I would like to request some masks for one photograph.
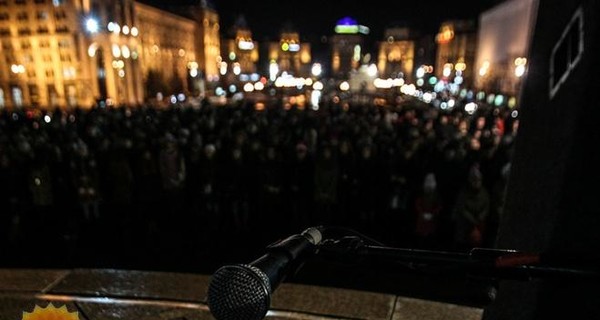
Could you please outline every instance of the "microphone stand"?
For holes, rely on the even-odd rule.
[[[600,265],[597,260],[582,258],[562,258],[546,254],[528,253],[510,250],[475,248],[466,253],[397,248],[387,247],[380,245],[368,245],[359,236],[350,236],[335,240],[324,240],[319,246],[316,254],[327,259],[350,261],[375,267],[400,269],[404,268],[410,271],[436,275],[460,275],[475,276],[500,280],[513,280],[528,281],[534,279],[600,280]]]

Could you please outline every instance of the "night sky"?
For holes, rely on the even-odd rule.
[[[238,15],[243,14],[253,32],[256,39],[260,40],[265,37],[276,38],[283,24],[290,23],[301,32],[301,36],[309,40],[318,39],[323,35],[329,35],[333,33],[333,29],[336,21],[345,16],[350,16],[356,19],[360,23],[371,28],[371,36],[379,39],[383,39],[383,29],[390,24],[408,24],[427,32],[435,32],[442,20],[454,18],[476,18],[479,13],[493,6],[499,0],[461,0],[444,2],[428,0],[405,1],[397,0],[334,1],[328,0],[309,0],[299,1],[267,0],[253,1],[245,0],[214,0],[222,22],[223,30],[227,31]]]
[[[260,42],[278,39],[281,29],[285,26],[291,26],[300,33],[301,39],[311,43],[314,58],[325,60],[329,45],[322,40],[334,33],[336,21],[348,15],[372,30],[366,42],[368,50],[372,51],[377,41],[383,40],[385,28],[391,26],[408,26],[419,31],[423,34],[436,34],[442,21],[452,19],[477,19],[480,13],[503,1],[504,0],[460,0],[443,2],[430,0],[403,1],[399,0],[366,0],[362,1],[336,0],[305,0],[301,1],[279,0],[208,0],[219,12],[221,23],[221,35],[227,37],[236,21],[242,14],[253,33],[253,38]],[[170,6],[196,4],[203,0],[173,0],[169,1],[149,0],[140,0],[159,6]]]

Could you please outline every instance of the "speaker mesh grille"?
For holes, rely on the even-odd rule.
[[[254,267],[247,265],[237,265],[235,266],[226,266],[219,269],[213,276],[209,285],[208,292],[208,304],[211,312],[217,320],[258,320],[264,318],[269,308],[271,291],[268,277],[260,270]]]

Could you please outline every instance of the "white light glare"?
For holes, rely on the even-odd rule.
[[[465,104],[465,111],[469,114],[471,115],[477,110],[478,106],[478,105],[472,102]]]
[[[322,73],[322,67],[320,63],[314,63],[311,69],[311,74],[316,77],[319,77]]]
[[[87,31],[91,33],[95,33],[99,31],[99,25],[97,20],[93,18],[88,18],[85,23]]]

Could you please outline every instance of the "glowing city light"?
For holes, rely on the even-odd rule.
[[[264,88],[265,87],[263,83],[259,81],[254,84],[254,90],[258,91],[262,91]]]
[[[484,61],[480,69],[479,70],[479,74],[482,78],[484,76],[488,73],[490,66],[490,62],[488,61]]]
[[[360,60],[361,54],[361,46],[359,45],[355,45],[354,49],[353,60],[357,62],[361,61]]]
[[[98,48],[98,44],[96,43],[92,43],[88,48],[88,56],[92,58],[95,57]]]
[[[367,73],[369,77],[376,77],[378,73],[378,70],[376,65],[375,64],[370,64],[367,70]]]
[[[241,67],[239,63],[234,63],[233,69],[233,73],[236,75],[239,75],[241,72]]]
[[[99,24],[97,20],[93,18],[87,18],[85,22],[86,30],[91,33],[97,33],[99,30]]]
[[[443,71],[443,75],[444,77],[448,77],[450,76],[453,69],[453,65],[450,63],[448,63],[444,65]]]
[[[497,95],[494,100],[494,104],[499,107],[500,106],[504,103],[505,99],[506,98],[502,95]]]
[[[130,28],[126,25],[125,24],[122,28],[122,32],[124,35],[128,35],[130,31]]]
[[[119,24],[118,23],[114,23],[113,26],[112,31],[113,33],[118,35],[121,31],[121,28]]]
[[[321,76],[322,72],[322,65],[319,63],[314,63],[312,66],[311,70],[311,74],[316,77],[317,77]]]
[[[465,108],[464,108],[467,113],[471,115],[477,110],[478,106],[478,105],[472,102],[465,104]]]
[[[19,64],[20,65],[14,64],[12,65],[11,66],[11,71],[16,74],[21,74],[25,73],[25,67],[23,65]]]
[[[310,101],[311,101],[312,108],[314,111],[318,111],[319,109],[319,104],[321,99],[322,93],[320,90],[316,90],[311,93],[311,97]]]
[[[121,57],[121,50],[118,44],[112,44],[112,51],[113,57],[117,58]]]
[[[525,65],[519,65],[515,67],[515,76],[519,78],[523,76],[525,73],[526,69]]]
[[[313,84],[313,89],[316,90],[323,90],[324,86],[322,82],[318,81]]]
[[[238,41],[238,48],[241,50],[246,50],[244,51],[253,50],[254,48],[254,42],[250,40],[245,40],[243,39]]]
[[[391,79],[386,79],[376,78],[373,83],[376,88],[381,89],[388,89],[392,88],[393,84],[393,80],[390,78]]]
[[[49,115],[45,115],[44,118],[44,120],[46,123],[50,123],[51,121],[51,117]]]
[[[342,82],[339,86],[340,90],[344,91],[348,91],[350,88],[350,84],[346,81]]]
[[[419,67],[416,72],[417,79],[418,78],[423,78],[425,74],[425,68],[421,67]]]
[[[416,89],[415,85],[411,84],[409,85],[403,85],[400,90],[403,93],[407,95],[413,95],[416,93]]]
[[[192,68],[194,69],[190,69],[190,77],[195,78],[197,75],[198,77],[198,69]]]
[[[433,95],[429,92],[425,92],[427,93],[424,93],[422,98],[425,103],[430,103],[432,101],[433,97]]]
[[[129,46],[123,45],[121,48],[121,53],[123,57],[124,58],[126,59],[130,58],[131,53],[128,47]]]
[[[248,92],[246,93],[253,92],[255,90],[254,85],[251,83],[246,83],[243,87],[244,92]]]
[[[132,27],[131,30],[131,32],[130,32],[133,37],[137,37],[139,35],[139,31],[137,27]]]
[[[276,62],[272,60],[269,66],[269,71],[270,79],[271,81],[275,81],[279,72],[279,68]]]
[[[456,102],[454,99],[450,99],[449,101],[448,99],[448,108],[453,108],[455,106]]]

